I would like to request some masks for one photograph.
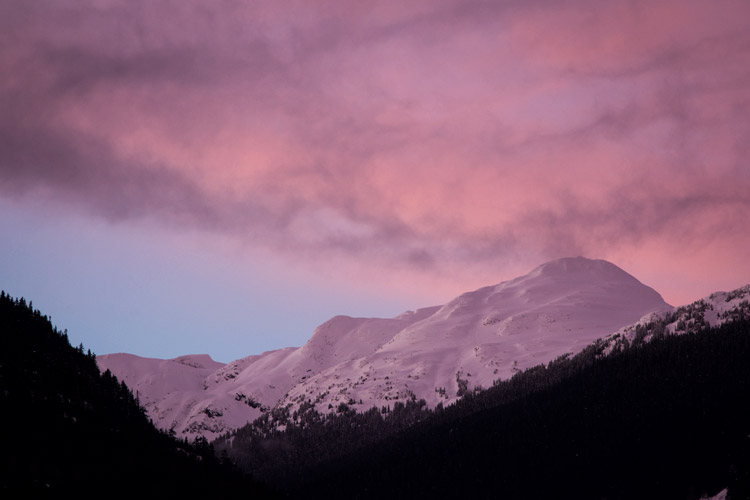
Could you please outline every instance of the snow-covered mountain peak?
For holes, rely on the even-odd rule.
[[[210,355],[206,354],[199,354],[195,355],[185,355],[177,357],[172,360],[178,363],[195,368],[208,369],[215,370],[225,365],[224,363],[218,362],[212,359]]]
[[[394,319],[401,319],[406,320],[412,322],[416,322],[426,318],[430,316],[440,309],[443,306],[430,306],[432,307],[419,308],[421,309],[407,311],[395,317]]]
[[[343,315],[336,316],[317,327],[309,340],[300,350],[301,355],[314,360],[320,368],[326,368],[335,364],[356,359],[373,353],[390,340],[399,332],[405,328],[433,314],[440,307],[431,307],[403,313],[393,318],[384,319],[380,318],[355,318]]]
[[[468,336],[475,345],[495,342],[495,337],[529,331],[546,336],[559,335],[561,331],[568,337],[574,337],[578,331],[587,339],[590,332],[599,333],[618,324],[625,325],[637,320],[641,315],[637,311],[649,312],[671,308],[658,293],[615,265],[603,260],[595,260],[578,257],[559,259],[545,264],[518,278],[462,294],[441,307],[433,314],[417,322],[395,335],[381,350],[402,351],[429,340],[462,344]]]
[[[617,266],[605,260],[599,259],[590,259],[580,256],[562,258],[550,261],[539,266],[530,272],[527,276],[539,276],[541,275],[562,277],[575,275],[580,276],[589,276],[598,279],[623,279],[634,280],[635,278]]]
[[[643,284],[633,276],[617,266],[605,260],[576,257],[574,258],[563,258],[551,261],[539,266],[528,273],[513,280],[496,285],[497,290],[514,289],[519,295],[530,296],[530,300],[539,301],[546,294],[557,295],[574,293],[581,288],[610,288],[614,286],[625,287],[632,287],[635,294],[642,293]],[[659,294],[653,291],[654,297]]]
[[[336,365],[308,378],[292,388],[280,404],[294,407],[309,399],[321,410],[336,408],[342,402],[361,405],[362,409],[408,398],[424,398],[430,407],[442,401],[449,404],[471,387],[491,385],[494,380],[510,377],[516,371],[553,359],[562,354],[578,352],[593,341],[637,320],[646,313],[671,309],[658,293],[609,262],[579,258],[558,260],[539,267],[519,278],[464,293],[397,332],[374,353]]]
[[[464,293],[444,305],[413,310],[388,319],[336,316],[317,327],[308,341],[300,348],[285,348],[239,359],[223,365],[204,355],[185,356],[169,360],[151,360],[125,355],[100,356],[98,360],[101,368],[109,368],[139,393],[156,425],[187,437],[204,436],[211,438],[238,427],[275,407],[293,409],[308,400],[320,411],[334,411],[342,402],[362,410],[407,399],[424,398],[429,406],[452,402],[474,387],[491,385],[495,380],[512,376],[516,371],[555,359],[562,354],[578,352],[595,340],[633,323],[650,312],[671,310],[658,293],[610,262],[579,257],[551,261],[516,279]]]

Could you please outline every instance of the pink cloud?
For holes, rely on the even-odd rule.
[[[553,257],[581,254],[649,261],[652,269],[688,248],[684,261],[709,266],[711,254],[724,264],[714,266],[721,276],[750,275],[743,256],[750,240],[749,168],[750,37],[744,28],[750,9],[745,2],[579,2],[386,2],[370,8],[348,2],[281,4],[277,3],[119,2],[8,4],[0,7],[0,69],[7,77],[0,85],[0,189],[4,196],[51,196],[114,220],[154,217],[168,224],[219,232],[304,259],[330,257],[421,276],[449,275],[453,283],[468,284],[491,268],[502,274]]]

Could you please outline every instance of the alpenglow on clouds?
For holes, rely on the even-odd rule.
[[[103,0],[0,3],[0,202],[0,227],[10,243],[0,247],[3,286],[17,295],[32,296],[96,352],[130,349],[149,356],[174,357],[179,340],[204,353],[201,326],[215,321],[226,345],[212,355],[228,361],[231,345],[270,348],[304,341],[305,332],[328,317],[277,302],[257,307],[250,324],[221,293],[251,305],[273,285],[290,297],[313,287],[348,311],[344,297],[357,297],[363,315],[393,314],[405,304],[441,303],[459,292],[515,276],[541,262],[567,255],[597,255],[617,263],[658,288],[668,302],[683,303],[716,290],[738,287],[750,277],[750,182],[747,103],[750,98],[750,6],[745,0],[596,1],[388,1],[365,4],[341,0],[279,2]],[[119,250],[132,259],[113,257],[100,270],[84,272]],[[192,272],[160,272],[177,261]],[[198,298],[180,299],[192,290],[211,290]],[[101,334],[112,317],[117,318],[112,335]],[[229,311],[209,320],[203,310]],[[275,342],[263,342],[276,325]]]

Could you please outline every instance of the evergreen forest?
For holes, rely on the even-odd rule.
[[[650,332],[651,341],[617,342],[615,350],[603,356],[604,343],[596,343],[575,357],[564,357],[519,373],[487,390],[470,392],[454,405],[429,411],[422,400],[356,413],[344,404],[327,417],[306,404],[290,415],[284,408],[276,408],[253,423],[214,442],[217,450],[225,450],[240,468],[252,472],[291,498],[453,498],[699,499],[727,488],[729,499],[750,499],[750,320],[744,315],[715,329],[701,322],[687,334],[677,336],[663,335],[664,322],[643,326],[638,333]]]
[[[23,299],[15,299],[2,292],[0,296],[0,440],[0,491],[75,492],[87,496],[95,494],[102,496],[136,493],[148,497],[158,494],[241,491],[255,498],[266,496],[267,492],[234,468],[228,460],[217,458],[212,446],[204,440],[193,443],[178,440],[154,427],[128,387],[109,372],[100,373],[93,354],[81,345],[76,348],[71,346],[66,332],[57,330],[48,318]]]

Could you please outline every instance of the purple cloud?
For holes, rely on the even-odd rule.
[[[750,147],[750,38],[744,25],[750,10],[745,2],[598,3],[583,0],[571,2],[388,2],[369,7],[342,2],[284,4],[223,2],[60,2],[8,3],[0,7],[0,70],[6,76],[0,87],[0,192],[3,196],[50,197],[113,220],[153,217],[168,223],[224,233],[289,252],[290,256],[333,255],[422,271],[496,266],[511,260],[583,254],[594,256],[637,254],[642,246],[662,248],[643,255],[652,262],[671,258],[676,248],[704,249],[720,240],[723,258],[749,269],[738,251],[750,242],[750,170],[746,165]]]

